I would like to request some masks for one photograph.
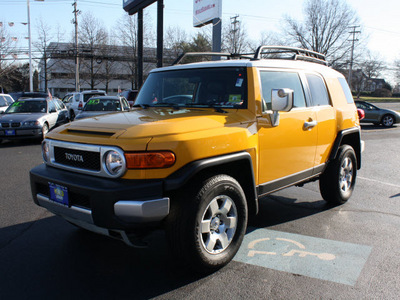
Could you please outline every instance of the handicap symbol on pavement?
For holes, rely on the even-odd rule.
[[[354,286],[371,252],[372,248],[369,246],[308,236],[292,233],[261,228],[249,228],[247,233],[239,250],[234,259],[235,261],[280,271],[321,279]]]
[[[299,257],[303,258],[307,256],[314,256],[322,260],[330,261],[335,259],[337,257],[333,254],[327,253],[316,253],[305,251],[306,247],[299,242],[290,239],[282,238],[274,238],[273,240],[281,241],[289,243],[296,246],[303,250],[296,249],[292,249],[287,252],[281,253],[281,255],[286,257],[298,255]],[[275,252],[255,250],[250,250],[248,253],[248,257],[253,257],[257,254],[264,255],[279,255]],[[248,249],[255,249],[256,244],[266,241],[270,241],[270,238],[263,238],[252,241],[248,245]]]

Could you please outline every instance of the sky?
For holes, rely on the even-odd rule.
[[[360,25],[361,37],[367,39],[367,46],[373,54],[378,55],[385,61],[388,68],[393,68],[393,61],[400,58],[400,1],[396,0],[345,0],[358,14],[361,23],[353,25]],[[281,32],[284,15],[297,19],[301,19],[303,15],[303,4],[306,0],[222,0],[222,18],[224,23],[229,23],[232,16],[239,15],[238,20],[244,24],[251,39],[258,40],[262,32]],[[73,17],[73,0],[45,0],[41,2],[30,0],[30,6],[32,41],[37,37],[37,25],[40,19],[50,26],[55,33],[59,27],[63,33],[64,41],[70,41],[73,30],[73,25],[71,21]],[[27,48],[27,26],[20,23],[27,22],[27,0],[0,0],[0,18],[10,35],[18,37],[18,48]],[[116,22],[126,14],[122,7],[123,0],[77,0],[79,10],[84,13],[89,11],[109,29],[115,26]],[[193,28],[193,0],[164,0],[164,28],[177,26],[185,30],[189,33],[195,33],[198,29]],[[155,3],[145,9],[145,15],[156,30],[156,17],[157,7]],[[15,22],[13,27],[8,26],[8,22]]]

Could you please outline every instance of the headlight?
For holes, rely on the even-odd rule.
[[[27,127],[31,127],[40,125],[39,121],[25,121],[27,122],[23,122],[22,126]]]
[[[42,142],[42,156],[45,162],[48,162],[50,157],[49,148],[49,144],[46,140]]]
[[[124,155],[114,150],[110,150],[112,151],[108,151],[105,155],[105,163],[106,169],[109,174],[114,177],[118,177],[122,175],[125,172],[126,168],[126,164]]]

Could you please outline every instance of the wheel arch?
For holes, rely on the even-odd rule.
[[[192,181],[197,179],[201,180],[212,175],[221,174],[229,175],[237,180],[241,186],[245,194],[249,212],[249,215],[254,215],[258,213],[258,200],[256,192],[256,188],[251,156],[248,152],[239,152],[221,156],[203,159],[189,163],[165,179],[165,190],[169,192],[170,191],[178,190]]]
[[[357,169],[361,169],[361,154],[362,150],[361,143],[361,135],[360,128],[356,127],[355,128],[351,128],[340,131],[337,136],[334,143],[329,159],[331,161],[335,159],[338,153],[339,148],[343,145],[350,145],[354,150],[356,154],[357,162]]]

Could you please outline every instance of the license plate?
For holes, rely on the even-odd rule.
[[[50,194],[50,200],[51,200],[57,203],[67,206],[69,206],[69,202],[68,191],[67,187],[62,186],[52,183],[49,182]]]
[[[15,136],[15,130],[5,130],[5,135],[8,136]]]

